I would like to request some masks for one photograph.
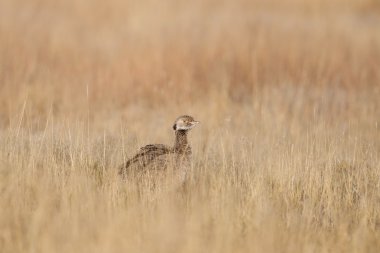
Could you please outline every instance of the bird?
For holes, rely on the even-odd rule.
[[[147,172],[166,172],[170,169],[177,183],[181,184],[185,183],[189,171],[191,167],[192,150],[187,137],[190,130],[201,122],[194,120],[193,116],[183,115],[176,119],[173,125],[173,129],[175,133],[175,141],[173,146],[170,146],[162,144],[150,144],[140,148],[140,149],[133,157],[126,161],[123,165],[119,167],[119,175],[124,179],[137,174],[141,175]]]

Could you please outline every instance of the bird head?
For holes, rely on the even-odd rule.
[[[191,129],[194,127],[198,124],[199,124],[199,121],[194,120],[194,118],[190,116],[186,115],[185,115],[178,117],[174,123],[173,128],[175,131],[184,130],[186,131]]]

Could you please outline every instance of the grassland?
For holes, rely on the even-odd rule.
[[[227,252],[380,252],[380,3],[375,0],[344,0],[196,1],[44,0],[0,0],[0,252]],[[180,114],[190,114],[203,123],[190,134],[194,155],[194,166],[187,191],[180,193],[151,191],[132,182],[126,184],[118,180],[116,168],[144,143],[173,143],[172,122]]]

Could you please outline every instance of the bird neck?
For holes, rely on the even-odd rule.
[[[177,152],[182,153],[191,152],[191,149],[188,143],[187,136],[187,130],[179,130],[175,131],[176,138],[175,139],[174,150]]]

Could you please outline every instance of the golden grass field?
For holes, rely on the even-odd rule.
[[[272,0],[268,1],[158,0],[140,1],[108,0],[0,0],[0,253],[89,252],[174,252],[380,252],[380,2],[376,0]],[[189,113],[202,123],[189,134],[193,149],[194,166],[186,192],[152,191],[134,181],[120,182],[116,168],[143,145],[151,143],[173,143],[172,127],[175,117]]]

